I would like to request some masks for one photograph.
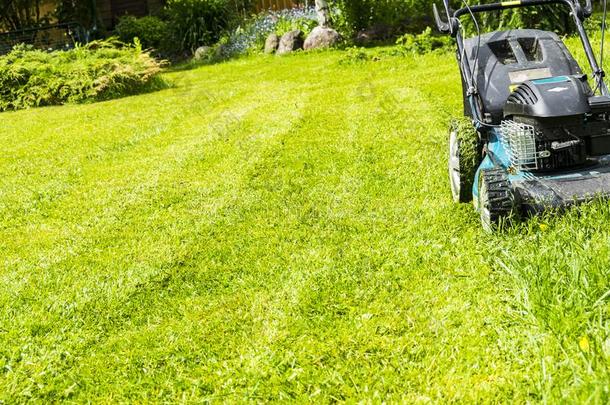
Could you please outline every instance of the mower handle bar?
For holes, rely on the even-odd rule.
[[[433,4],[434,17],[437,27],[441,33],[448,34],[456,38],[458,51],[457,55],[462,77],[466,85],[468,98],[472,106],[475,121],[481,122],[482,116],[482,111],[476,100],[477,89],[472,68],[469,63],[468,58],[463,57],[464,49],[464,41],[461,34],[459,18],[463,15],[522,7],[526,7],[553,4],[561,4],[568,7],[573,18],[587,58],[592,69],[594,78],[603,95],[610,95],[610,92],[604,81],[605,72],[598,64],[582,22],[592,14],[592,5],[591,0],[586,0],[584,9],[578,0],[508,0],[498,3],[482,4],[464,7],[454,11],[450,8],[449,0],[443,0],[447,21],[443,21],[435,4]]]
[[[448,3],[448,0],[443,0],[444,7],[446,11],[447,22],[442,21],[441,17],[440,17],[438,9],[435,3],[433,3],[433,12],[435,21],[438,29],[441,33],[445,34],[449,34],[454,31],[450,25],[452,20],[451,15],[451,10]]]
[[[436,4],[433,4],[433,12],[435,21],[437,28],[441,33],[448,34],[455,36],[459,27],[459,18],[464,15],[472,13],[478,13],[509,9],[514,8],[535,6],[551,4],[563,4],[569,7],[581,21],[591,16],[593,10],[591,0],[585,0],[585,7],[583,8],[578,0],[512,0],[493,3],[474,5],[467,7],[463,7],[454,11],[449,7],[449,0],[443,0],[443,5],[446,12],[447,19],[446,23],[441,17]]]

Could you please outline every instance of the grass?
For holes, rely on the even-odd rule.
[[[471,206],[452,204],[446,172],[447,125],[461,111],[460,84],[452,55],[405,58],[385,56],[378,60],[346,64],[340,51],[272,59],[256,57],[166,75],[174,87],[155,93],[90,105],[55,107],[1,114],[0,141],[0,345],[0,400],[9,403],[31,400],[87,402],[313,401],[402,400],[406,402],[607,402],[610,398],[610,329],[608,299],[610,264],[610,208],[600,201],[562,215],[537,218],[499,235],[485,235]]]

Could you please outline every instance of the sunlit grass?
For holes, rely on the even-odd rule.
[[[471,206],[452,204],[446,172],[446,141],[448,120],[461,112],[461,90],[454,59],[450,54],[411,58],[383,56],[381,60],[340,65],[340,51],[282,58],[257,57],[167,75],[174,86],[161,92],[91,105],[48,108],[0,115],[0,256],[0,400],[84,401],[311,400],[403,399],[409,402],[448,401],[518,402],[556,400],[605,402],[608,398],[608,288],[610,213],[603,202],[561,216],[535,219],[499,235],[485,235]]]

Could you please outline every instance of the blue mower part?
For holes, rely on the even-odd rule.
[[[487,144],[488,151],[475,175],[472,191],[475,208],[481,214],[481,218],[484,228],[491,230],[500,222],[511,217],[516,218],[538,214],[550,209],[559,210],[592,200],[596,198],[610,198],[610,154],[589,158],[583,166],[549,173],[515,172],[510,161],[510,153],[506,148],[498,129],[493,129]],[[500,201],[496,200],[492,206],[482,207],[481,200],[488,200],[488,196],[481,197],[481,191],[484,175],[492,173],[497,177],[502,177],[504,193]]]

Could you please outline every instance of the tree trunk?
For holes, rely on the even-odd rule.
[[[315,0],[316,11],[318,18],[319,26],[324,27],[328,27],[330,24],[330,13],[328,3],[326,0]]]

